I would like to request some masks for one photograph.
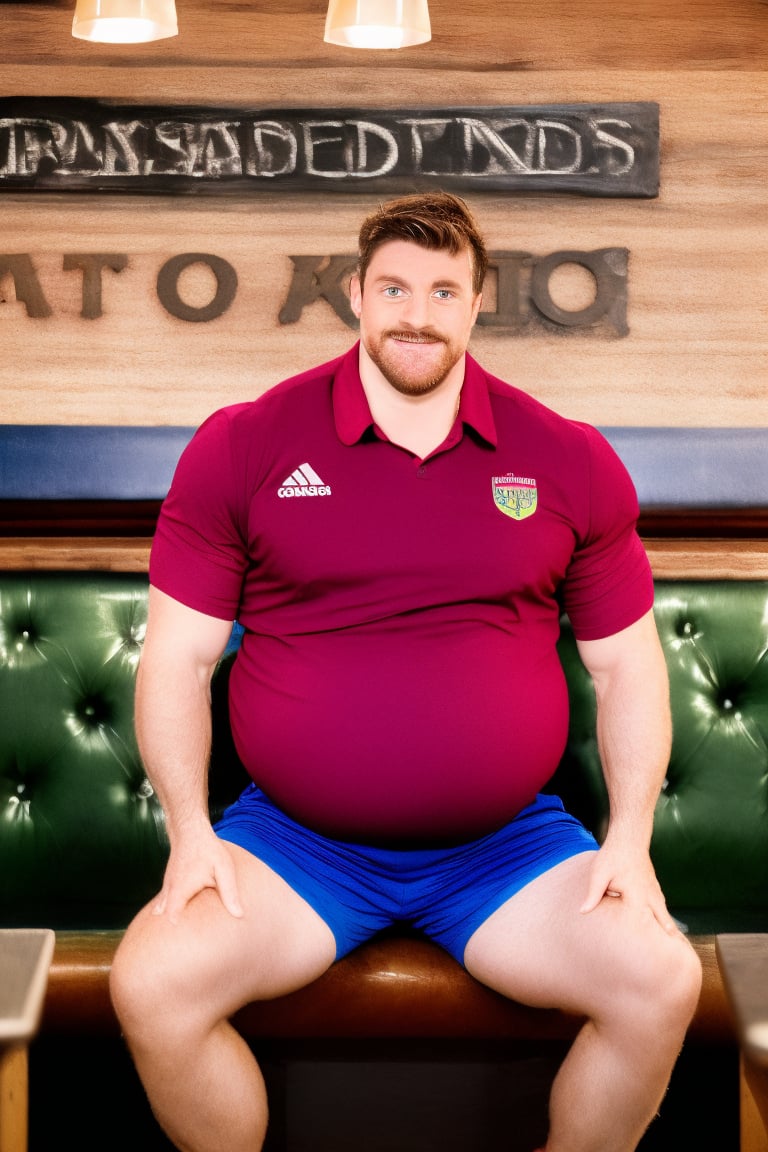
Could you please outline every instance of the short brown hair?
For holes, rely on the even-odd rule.
[[[484,241],[474,218],[467,204],[461,197],[445,192],[426,192],[403,196],[382,204],[364,220],[360,228],[358,276],[362,287],[370,260],[379,246],[392,240],[407,240],[428,249],[448,250],[453,255],[469,247],[471,257],[473,289],[476,294],[481,291],[487,269],[488,257]]]

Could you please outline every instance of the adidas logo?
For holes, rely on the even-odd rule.
[[[306,496],[331,496],[331,487],[325,484],[309,464],[305,462],[285,479],[282,486],[277,490],[280,498]]]

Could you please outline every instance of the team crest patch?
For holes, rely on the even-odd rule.
[[[505,515],[517,520],[522,520],[534,514],[537,507],[537,487],[535,478],[508,474],[504,476],[492,477],[493,498],[497,508]]]

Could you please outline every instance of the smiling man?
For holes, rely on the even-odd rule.
[[[350,286],[352,308],[361,325],[359,365],[360,375],[373,419],[394,434],[391,438],[420,456],[425,456],[444,439],[456,417],[464,375],[465,353],[481,302],[480,284],[488,262],[484,252],[467,247],[455,252],[422,248],[407,240],[389,240],[382,243],[377,234],[381,226],[374,217],[361,231],[361,262]]]
[[[116,1010],[158,1122],[182,1152],[259,1152],[267,1129],[267,1101],[258,1064],[229,1020],[241,1005],[300,988],[380,929],[403,922],[432,938],[478,979],[525,1004],[566,1008],[586,1019],[552,1086],[547,1152],[633,1152],[659,1105],[697,1001],[701,975],[695,954],[667,911],[648,853],[655,805],[671,747],[667,675],[653,617],[653,581],[636,529],[637,501],[631,479],[603,437],[487,373],[467,352],[487,265],[486,247],[466,203],[446,193],[425,193],[393,200],[364,220],[350,303],[360,322],[360,341],[342,357],[277,385],[259,399],[217,411],[203,424],[182,456],[158,522],[150,564],[150,612],[137,684],[136,731],[145,766],[165,811],[171,850],[161,892],[129,926],[112,968],[111,989]],[[597,692],[599,745],[610,799],[610,824],[600,845],[546,788],[564,752],[569,701],[556,645],[565,608]],[[253,781],[213,828],[207,815],[207,773],[211,734],[210,679],[237,619],[245,631],[230,679],[230,716],[238,752]]]

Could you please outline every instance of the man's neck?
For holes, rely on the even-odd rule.
[[[378,368],[367,356],[361,346],[360,375],[373,420],[389,440],[423,459],[436,449],[446,438],[457,417],[465,368],[465,357],[461,358],[445,378],[433,391],[417,396],[406,395],[398,391],[387,381]]]

